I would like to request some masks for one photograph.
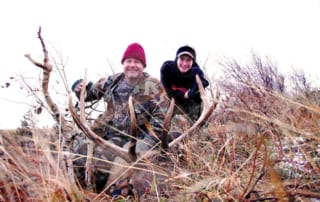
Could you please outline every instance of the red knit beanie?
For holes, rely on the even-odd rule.
[[[132,58],[134,58],[142,62],[142,63],[146,68],[146,60],[145,53],[143,48],[140,44],[136,43],[133,43],[129,45],[124,53],[122,58],[121,63],[123,63],[125,59]]]

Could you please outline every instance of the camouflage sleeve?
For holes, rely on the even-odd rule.
[[[97,97],[95,97],[92,93],[91,95],[91,91],[93,84],[94,83],[90,82],[86,85],[86,89],[87,95],[85,99],[85,101],[91,101],[97,99]],[[83,80],[84,79],[80,79],[76,81],[75,81],[71,88],[72,90],[75,94],[78,99],[80,99],[80,93],[82,92],[78,91],[75,90],[78,84],[79,85]]]
[[[150,85],[145,89],[148,89],[150,95],[151,93],[151,98],[149,107],[151,115],[150,122],[152,128],[158,137],[159,138],[161,139],[161,137],[163,129],[163,125],[164,119],[168,109],[169,101],[169,100],[165,92],[163,87],[159,81],[155,79],[151,79],[146,82],[146,85]]]
[[[89,86],[90,83],[86,86],[87,94],[85,101],[89,101],[98,100],[102,97],[103,97],[104,93],[105,93],[105,89],[103,87],[106,80],[106,78],[101,78],[95,83],[93,83]]]

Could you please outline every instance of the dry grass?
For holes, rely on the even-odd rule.
[[[166,180],[172,189],[167,193],[171,201],[209,201],[214,199],[222,201],[244,201],[271,200],[286,201],[293,198],[297,201],[308,201],[307,197],[320,198],[319,161],[319,108],[314,105],[306,105],[273,93],[265,92],[269,97],[263,97],[269,100],[274,99],[268,111],[264,109],[264,113],[252,107],[262,107],[252,102],[258,102],[257,97],[245,97],[252,103],[250,111],[240,106],[226,102],[212,117],[206,126],[172,151],[171,160],[175,166],[174,173]],[[1,201],[83,201],[95,198],[98,194],[83,189],[68,180],[62,161],[62,157],[57,141],[52,141],[47,131],[34,130],[32,136],[21,136],[21,129],[19,134],[15,134],[11,131],[1,131],[1,161],[2,173],[0,181]],[[149,199],[161,199],[161,195],[150,193]],[[107,195],[98,195],[106,199]]]
[[[0,201],[84,201],[87,199],[93,198],[96,194],[81,190],[76,184],[71,182],[66,175],[65,168],[63,164],[61,152],[59,150],[58,141],[52,142],[49,134],[53,135],[52,131],[47,129],[45,130],[34,130],[31,138],[24,136],[23,130],[0,130],[1,137],[0,154],[1,157],[0,161],[2,173],[0,179]]]
[[[227,61],[223,64],[227,71],[228,78],[223,79],[219,86],[223,95],[218,108],[210,118],[206,125],[172,150],[168,156],[172,174],[164,179],[168,189],[159,194],[158,179],[154,177],[150,182],[151,188],[143,201],[311,201],[316,199],[320,200],[320,120],[319,93],[306,84],[300,75],[295,77],[295,82],[287,93],[283,81],[284,77],[278,73],[273,63],[268,62],[264,63],[260,58],[254,55],[252,64],[243,66],[233,60]],[[6,130],[0,130],[0,163],[2,172],[0,176],[0,201],[110,201],[111,197],[103,193],[95,193],[90,189],[83,188],[76,182],[72,182],[67,175],[66,169],[56,132],[52,130],[32,128],[28,133],[24,129],[10,131]],[[166,167],[164,162],[150,161],[150,165]],[[172,127],[181,129],[183,124],[177,120]]]

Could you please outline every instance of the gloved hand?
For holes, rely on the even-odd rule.
[[[82,84],[83,79],[78,79],[80,80],[75,81],[72,86],[71,88],[73,92],[79,92],[81,88],[79,90],[79,87],[78,87],[81,82]]]

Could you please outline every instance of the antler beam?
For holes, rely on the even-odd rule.
[[[174,146],[175,145],[180,142],[184,138],[192,132],[203,124],[209,117],[217,106],[219,97],[220,97],[220,93],[218,89],[217,89],[215,97],[211,106],[209,106],[208,102],[206,97],[204,88],[198,75],[196,75],[196,79],[201,97],[201,98],[203,102],[203,107],[202,112],[199,118],[190,128],[177,138],[170,143],[169,146],[170,147]]]

